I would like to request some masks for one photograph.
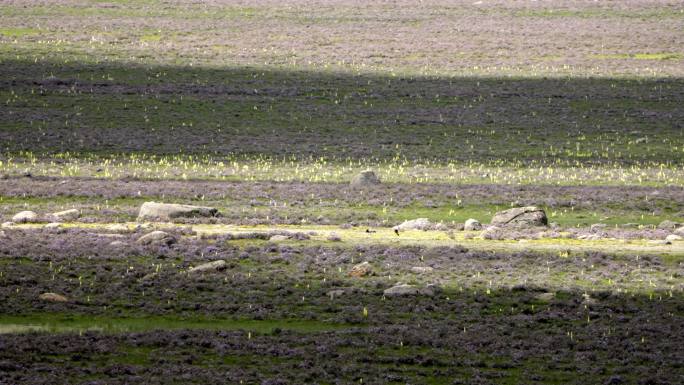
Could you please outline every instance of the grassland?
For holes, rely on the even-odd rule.
[[[10,0],[0,6],[0,223],[22,210],[36,210],[42,223],[0,227],[0,384],[129,384],[133,383],[348,384],[683,384],[684,242],[662,243],[673,228],[657,228],[664,219],[684,223],[684,9],[679,1],[571,2],[452,2],[268,1],[68,1]],[[553,225],[545,229],[502,230],[493,234],[459,230],[466,219],[475,218],[486,224],[498,210],[529,204],[544,208]],[[221,217],[180,219],[171,224],[135,223],[139,205],[148,200],[215,206]],[[170,232],[178,241],[169,245],[140,246],[137,239],[154,228]],[[420,216],[431,220],[440,230],[393,232],[391,226]],[[435,289],[432,295],[391,297],[384,290],[400,283]],[[58,228],[44,228],[50,212],[78,208],[81,217]],[[349,187],[351,177],[370,167],[384,183],[361,190]],[[221,270],[192,275],[188,269],[216,259],[227,262]],[[363,278],[348,275],[359,262],[369,262],[373,271]],[[43,292],[62,293],[68,302],[40,301]],[[269,241],[274,234],[291,234],[287,241]]]

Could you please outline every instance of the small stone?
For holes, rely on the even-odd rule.
[[[10,228],[14,226],[15,224],[14,222],[8,221],[9,222],[5,222],[0,225],[0,228]]]
[[[12,221],[16,223],[34,223],[39,221],[38,216],[35,212],[31,211],[23,211],[18,213],[13,216]]]
[[[343,289],[335,289],[337,290],[332,290],[327,292],[326,295],[332,299],[343,296],[344,295],[348,292],[347,291]]]
[[[166,233],[167,232],[156,230],[158,231],[153,231],[141,237],[136,242],[143,245],[168,245],[172,244],[176,242],[176,238],[170,234]]]
[[[435,293],[434,287],[430,286],[424,288],[420,288],[414,285],[400,284],[384,290],[383,294],[387,297],[410,296],[414,295],[418,295],[433,296]]]
[[[128,226],[124,224],[111,224],[104,227],[105,230],[115,232],[128,232],[129,230]]]
[[[269,238],[269,241],[274,242],[285,241],[290,239],[290,237],[285,235],[274,235]]]
[[[338,242],[342,241],[341,237],[336,233],[335,232],[331,232],[327,238],[328,241],[333,242]]]
[[[225,269],[227,265],[225,260],[217,260],[211,262],[205,263],[192,268],[188,270],[188,273],[194,273],[212,271],[219,271]]]
[[[372,170],[365,170],[357,175],[351,180],[350,185],[353,188],[359,188],[370,187],[378,185],[381,183],[379,179],[376,175]]]
[[[64,229],[63,229],[61,224],[60,223],[53,222],[51,223],[45,224],[43,228],[48,231],[57,232],[64,232]]]
[[[667,240],[652,240],[648,241],[648,244],[653,245],[671,245],[672,243],[671,241]]]
[[[482,229],[482,225],[478,220],[474,219],[471,218],[466,221],[464,225],[464,230],[467,231],[478,231]]]
[[[49,292],[39,295],[39,299],[44,301],[55,302],[68,302],[68,300],[65,296],[58,294],[50,292]]]
[[[604,229],[608,226],[605,224],[601,223],[591,224],[590,228],[592,231],[596,231],[599,230]]]
[[[435,270],[431,267],[427,266],[414,266],[416,267],[411,267],[410,271],[417,274],[429,273],[434,271]]]
[[[368,275],[372,272],[372,267],[370,263],[366,261],[356,265],[351,268],[348,274],[350,276],[359,278]]]
[[[53,213],[50,216],[53,220],[58,221],[73,221],[79,218],[80,214],[79,210],[75,209],[71,209],[67,210]]]
[[[588,294],[587,295],[586,293],[582,295],[583,301],[582,299],[582,304],[587,305],[594,305],[598,302]]]
[[[117,240],[116,240],[109,243],[109,246],[117,248],[125,246],[126,244],[125,242]]]
[[[683,238],[682,236],[675,234],[669,234],[665,239],[666,241],[673,242],[682,240]]]
[[[677,235],[684,236],[684,227],[679,227],[672,232]]]
[[[554,299],[555,297],[555,293],[545,292],[546,293],[541,293],[535,296],[536,299],[543,302],[548,302]]]

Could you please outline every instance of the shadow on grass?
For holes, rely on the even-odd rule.
[[[622,164],[641,162],[680,164],[684,135],[681,123],[684,119],[684,79],[560,78],[429,78],[279,70],[260,68],[232,68],[146,67],[130,65],[12,61],[0,62],[0,96],[6,102],[0,116],[0,141],[4,152],[32,151],[38,153],[66,152],[110,154],[133,152],[160,154],[190,153],[220,156],[230,154],[283,158],[344,160],[348,159],[389,160],[397,158],[439,161],[459,160],[525,162],[616,162]]]

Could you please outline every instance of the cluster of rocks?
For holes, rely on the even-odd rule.
[[[2,224],[2,227],[9,227],[15,224],[36,223],[45,223],[43,222],[57,223],[74,221],[80,217],[80,211],[76,209],[71,209],[53,213],[42,216],[33,211],[22,211],[15,214],[10,222],[6,222]]]

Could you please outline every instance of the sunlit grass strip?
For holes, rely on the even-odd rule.
[[[598,164],[583,164],[572,161],[556,161],[551,163],[511,161],[471,162],[438,162],[430,160],[411,160],[398,156],[390,160],[308,158],[285,157],[276,159],[263,156],[249,156],[177,155],[169,156],[138,154],[114,155],[110,156],[61,154],[43,158],[29,152],[0,157],[0,173],[10,176],[29,173],[35,176],[66,177],[130,178],[150,180],[185,180],[268,181],[285,182],[292,181],[338,183],[345,183],[362,170],[371,168],[376,171],[382,181],[390,183],[491,184],[596,185],[621,185],[668,186],[684,184],[684,170],[681,166],[652,162],[629,165],[616,163]]]

